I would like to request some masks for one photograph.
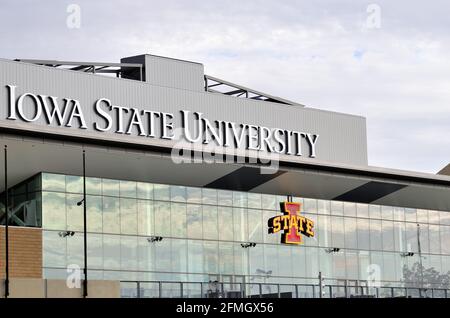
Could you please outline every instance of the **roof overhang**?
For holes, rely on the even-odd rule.
[[[118,179],[142,181],[213,188],[305,197],[417,208],[450,211],[450,176],[436,175],[372,167],[360,167],[302,160],[298,158],[280,158],[279,166],[275,169],[245,160],[240,163],[213,162],[181,163],[174,162],[170,148],[146,148],[115,144],[96,144],[94,140],[77,141],[68,139],[48,139],[42,136],[12,135],[4,134],[2,142],[8,146],[9,166],[9,183],[13,185],[37,173],[44,171],[58,173],[81,175],[81,148],[87,149],[87,174],[91,176]]]

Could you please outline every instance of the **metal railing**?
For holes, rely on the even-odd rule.
[[[318,285],[310,284],[281,284],[259,283],[235,283],[213,282],[185,282],[163,281],[121,281],[121,297],[126,298],[450,298],[450,290],[446,289],[438,289],[434,288],[426,289],[403,287],[377,287],[357,286],[327,285],[322,288],[322,295],[320,295],[320,289]]]

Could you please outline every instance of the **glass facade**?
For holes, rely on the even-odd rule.
[[[88,252],[89,275],[91,279],[110,279],[126,281],[204,282],[217,281],[229,283],[266,284],[317,284],[320,271],[328,284],[351,284],[362,286],[376,283],[382,286],[407,287],[428,286],[438,288],[449,288],[450,260],[450,221],[450,212],[421,210],[294,197],[293,201],[302,203],[301,214],[315,222],[315,237],[303,237],[303,245],[285,245],[280,243],[280,233],[268,234],[268,219],[279,214],[279,202],[286,201],[283,196],[95,178],[87,178]],[[82,177],[43,173],[34,178],[34,196],[39,198],[42,220],[44,255],[43,259],[44,275],[48,278],[66,278],[66,267],[71,264],[83,265],[83,207],[76,204],[82,199]],[[76,235],[63,237],[63,231],[73,231]],[[255,247],[245,247],[248,242],[256,243]],[[163,239],[155,241],[155,236]]]

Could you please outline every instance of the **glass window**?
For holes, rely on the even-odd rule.
[[[201,188],[193,187],[187,187],[186,189],[187,201],[188,203],[192,203],[201,204],[202,202],[202,190]]]
[[[261,198],[262,205],[262,209],[271,210],[279,210],[279,203],[277,202],[277,198],[275,195],[263,194]]]
[[[234,234],[233,225],[233,209],[230,207],[223,207],[219,206],[218,209],[219,239],[220,240],[232,241],[233,239],[233,232]]]
[[[368,277],[376,280],[381,279],[379,280],[384,280],[383,269],[383,252],[373,251],[370,252],[370,257],[371,263],[369,267],[368,268]],[[377,277],[379,274],[379,278]]]
[[[450,225],[450,212],[446,211],[440,211],[440,224],[446,225]]]
[[[306,275],[307,277],[311,277],[314,279],[312,280],[315,284],[317,279],[319,270],[319,258],[318,249],[314,247],[305,247],[306,250],[307,248],[306,255],[307,255],[306,262]]]
[[[417,209],[417,222],[423,224],[428,223],[428,212],[427,210]]]
[[[261,269],[265,272],[271,275],[279,276],[278,263],[278,246],[274,245],[264,245],[264,260],[265,268]]]
[[[416,209],[406,208],[405,211],[405,221],[409,222],[413,222],[415,223],[417,222],[416,215]]]
[[[247,222],[247,220],[246,215],[247,217],[246,209],[240,208],[234,208],[233,211],[234,234],[234,240],[237,241],[248,241]]]
[[[26,226],[35,227],[42,227],[42,205],[41,192],[32,192],[27,195],[27,213],[23,215],[23,222],[24,220]],[[15,215],[19,217],[17,213]]]
[[[365,281],[372,281],[376,279],[373,274],[378,274],[376,273],[380,271],[380,269],[375,269],[371,263],[369,251],[360,251],[358,252],[359,270],[359,279]]]
[[[47,173],[43,173],[42,176],[42,190],[47,191],[54,191],[65,192],[66,188],[65,183],[65,175],[53,174]]]
[[[103,235],[103,247],[104,269],[107,270],[119,270],[120,266],[121,256],[120,257],[121,248],[120,235]]]
[[[171,247],[172,239],[166,238],[165,237],[162,241],[151,243],[154,244],[155,256],[155,270],[158,271],[164,272],[168,272],[172,271],[172,264],[171,253],[172,255]]]
[[[137,183],[132,181],[120,181],[119,185],[120,187],[120,196],[123,197],[136,198],[137,194]]]
[[[203,267],[204,263],[203,256],[203,243],[202,241],[192,240],[188,240],[188,271],[192,273],[204,273],[204,269]]]
[[[102,179],[102,191],[103,195],[110,196],[117,196],[117,198],[120,194],[120,190],[119,181],[117,180],[106,179]]]
[[[67,224],[67,229],[74,231],[83,231],[84,227],[83,205],[78,206],[77,204],[83,197],[78,194],[67,194],[66,197]]]
[[[430,249],[430,253],[436,254],[440,254],[441,253],[440,234],[440,229],[439,225],[430,225],[429,228],[429,233]]]
[[[232,206],[233,204],[233,196],[232,191],[223,190],[219,190],[217,191],[218,195],[218,204],[224,206]]]
[[[387,206],[382,206],[381,209],[381,218],[384,220],[393,220],[393,207]]]
[[[172,203],[171,206],[171,235],[172,237],[176,237],[185,238],[186,236],[186,231],[187,227],[186,222],[186,204],[182,203]]]
[[[93,178],[90,177],[86,178],[86,192],[87,194],[96,195],[101,195],[102,193],[102,182],[100,178]]]
[[[444,254],[441,258],[442,269],[442,273],[448,273],[450,270],[450,256],[444,256]]]
[[[318,209],[318,213],[320,214],[329,215],[330,213],[331,208],[330,205],[330,201],[324,200],[319,200],[317,201]]]
[[[61,267],[66,268],[66,240],[69,238],[64,238],[60,237],[56,231],[43,231],[43,244],[42,242],[43,250],[43,267]]]
[[[66,230],[66,199],[64,193],[44,192],[42,194],[42,210],[43,228],[45,229]]]
[[[261,194],[257,193],[249,193],[247,194],[248,198],[248,207],[250,208],[257,209],[261,209],[262,199]]]
[[[203,237],[206,239],[213,239],[217,240],[218,238],[218,226],[217,207],[215,206],[203,206]]]
[[[239,243],[235,243],[233,244],[234,250],[234,265],[235,275],[248,275],[248,259],[247,261],[248,255],[248,249],[242,248],[243,247]]]
[[[306,251],[303,247],[294,246],[293,245],[291,255],[292,253],[291,263],[292,261],[293,276],[298,278],[302,277],[306,277]],[[321,269],[323,269],[322,263],[321,264]],[[321,260],[322,261],[322,257]]]
[[[396,258],[394,253],[384,252],[383,255],[383,271],[382,269],[383,280],[388,281],[395,281],[397,277],[396,268]]]
[[[155,231],[155,235],[166,237],[170,237],[171,225],[171,219],[170,217],[171,207],[169,202],[164,202],[154,201],[154,213]]]
[[[203,227],[202,206],[200,205],[196,205],[191,204],[187,205],[187,236],[190,238],[202,239],[203,237]]]
[[[264,246],[261,244],[257,244],[256,246],[248,249],[249,257],[249,271],[250,275],[258,275],[256,276],[263,275],[264,272],[265,274],[264,265]]]
[[[241,192],[233,191],[233,206],[240,207],[247,207],[247,193],[245,192]]]
[[[430,252],[429,239],[429,231],[428,224],[421,224],[419,227],[419,235],[420,241],[421,253],[428,253]]]
[[[362,218],[369,218],[369,208],[368,204],[363,204],[359,203],[356,205],[357,209],[357,217]]]
[[[219,272],[218,266],[219,266],[218,246],[218,242],[205,241],[203,242],[204,266],[204,270],[206,273],[210,273],[214,274]]]
[[[346,279],[358,280],[359,278],[358,254],[358,252],[356,251],[346,251],[345,255],[346,259],[347,275]]]
[[[335,201],[331,201],[331,215],[337,215],[342,216],[343,214],[343,202]]]
[[[356,217],[356,204],[354,203],[348,202],[344,202],[344,215],[347,216]]]
[[[382,241],[381,228],[382,224],[381,220],[372,220],[374,219],[370,220],[370,242],[371,250],[381,250],[382,248]]]
[[[340,252],[338,253],[334,253],[331,255],[332,259],[333,269],[333,274],[334,278],[340,279],[344,279],[347,278],[346,275],[346,259],[345,254],[344,252]]]
[[[154,220],[153,205],[153,201],[143,200],[138,200],[138,234],[140,235],[149,236],[154,235]]]
[[[386,220],[382,220],[382,238],[383,250],[386,251],[394,251],[395,246],[394,235],[394,223],[391,221]]]
[[[172,186],[170,187],[171,197],[171,201],[176,202],[180,202],[185,203],[186,201],[186,187],[182,186]]]
[[[142,271],[153,271],[155,268],[155,244],[148,241],[148,239],[144,237],[138,237],[138,269]]]
[[[145,199],[152,200],[153,198],[153,184],[149,183],[138,182],[137,185],[137,198],[141,199]]]
[[[449,245],[450,239],[450,227],[448,226],[441,226],[440,229],[441,246],[441,250],[442,254],[450,254],[450,243]]]
[[[358,247],[360,249],[366,250],[370,250],[370,233],[369,220],[360,218],[361,219],[357,219],[357,223]]]
[[[319,242],[319,246],[324,247],[331,247],[331,233],[330,216],[326,215],[318,215],[318,223],[316,227],[316,234],[315,234]]]
[[[132,234],[137,235],[137,203],[136,199],[120,198],[120,208],[121,234]]]
[[[203,204],[206,204],[217,205],[217,190],[213,189],[203,188],[202,191],[202,200]]]
[[[304,203],[302,207],[301,208],[302,211],[304,211],[309,214],[317,214],[318,210],[317,209],[317,200],[311,199],[304,199]]]
[[[84,256],[83,258],[84,252],[84,246],[83,233],[75,233],[75,235],[71,237],[66,237],[67,251],[67,263],[68,265],[75,264],[81,267],[82,269],[84,262]]]
[[[172,263],[172,270],[175,272],[184,273],[188,272],[187,259],[187,241],[185,240],[176,239],[172,239],[172,244],[171,249],[172,253],[171,257]]]
[[[338,217],[333,216],[331,219],[332,240],[333,247],[338,248],[343,248],[345,243],[344,232],[344,221],[343,217]]]
[[[119,198],[112,197],[108,197],[104,196],[103,199],[103,229],[105,233],[120,233],[120,203]]]
[[[380,219],[381,217],[381,207],[377,205],[369,205],[369,217],[373,219]]]
[[[357,248],[357,233],[356,229],[357,223],[356,218],[350,218],[346,217],[345,219],[344,217],[345,240],[345,246],[346,248],[355,249]]]
[[[73,193],[83,193],[83,177],[77,176],[66,176],[65,185],[66,183],[66,192]]]
[[[248,212],[248,225],[249,241],[252,242],[263,242],[262,216],[261,210],[257,210],[249,209]]]
[[[28,191],[30,192],[43,190],[41,188],[41,174],[39,174],[30,179],[27,185]]]
[[[405,215],[404,208],[396,207],[395,206],[393,213],[393,219],[396,221],[404,221],[405,219]]]
[[[169,201],[170,199],[170,189],[168,185],[158,184],[154,184],[153,195],[154,193],[154,199],[156,200],[165,201]]]
[[[406,245],[405,227],[405,223],[401,222],[394,222],[394,243],[395,241],[394,249],[395,251],[404,252],[406,251],[407,243]]]
[[[291,277],[293,272],[292,268],[291,257],[291,246],[283,245],[279,245],[278,250],[278,271],[280,276],[286,276]]]
[[[234,274],[234,260],[233,243],[225,242],[219,242],[219,270],[221,274]],[[257,248],[262,249],[261,245],[258,245],[254,248]],[[258,260],[260,261],[264,258],[261,256],[262,257]]]
[[[439,255],[427,255],[428,261],[429,259],[428,266],[429,269],[433,269],[439,273],[441,274],[445,274],[447,277],[448,279],[447,272],[442,272],[442,265],[441,256]],[[441,285],[443,281],[438,278],[430,279],[432,283]]]
[[[128,271],[133,270],[137,270],[137,236],[120,236],[121,247],[120,250],[120,256],[121,270],[126,270]]]
[[[87,253],[88,268],[93,269],[103,269],[103,241],[102,234],[94,234],[88,233],[87,236],[87,240],[88,244]]]
[[[428,211],[428,216],[430,225],[431,224],[439,224],[439,211],[430,211],[432,210]]]
[[[95,196],[87,195],[86,199],[87,219],[87,228],[89,232],[102,232],[103,228],[103,222],[102,217],[103,211],[102,196]]]
[[[405,232],[406,238],[406,250],[409,252],[417,252],[417,228],[416,224],[412,223],[406,223],[406,234]]]

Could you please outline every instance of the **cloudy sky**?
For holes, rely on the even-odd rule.
[[[367,118],[369,165],[435,173],[450,162],[450,18],[450,3],[445,0],[421,1],[360,1],[356,0],[282,1],[219,1],[213,0],[203,1],[173,0],[159,1],[2,1],[0,3],[0,58],[28,58],[117,62],[121,57],[147,53],[191,60],[203,63],[208,74],[302,103],[306,106],[361,115]],[[80,7],[79,29],[67,10],[71,3]]]

